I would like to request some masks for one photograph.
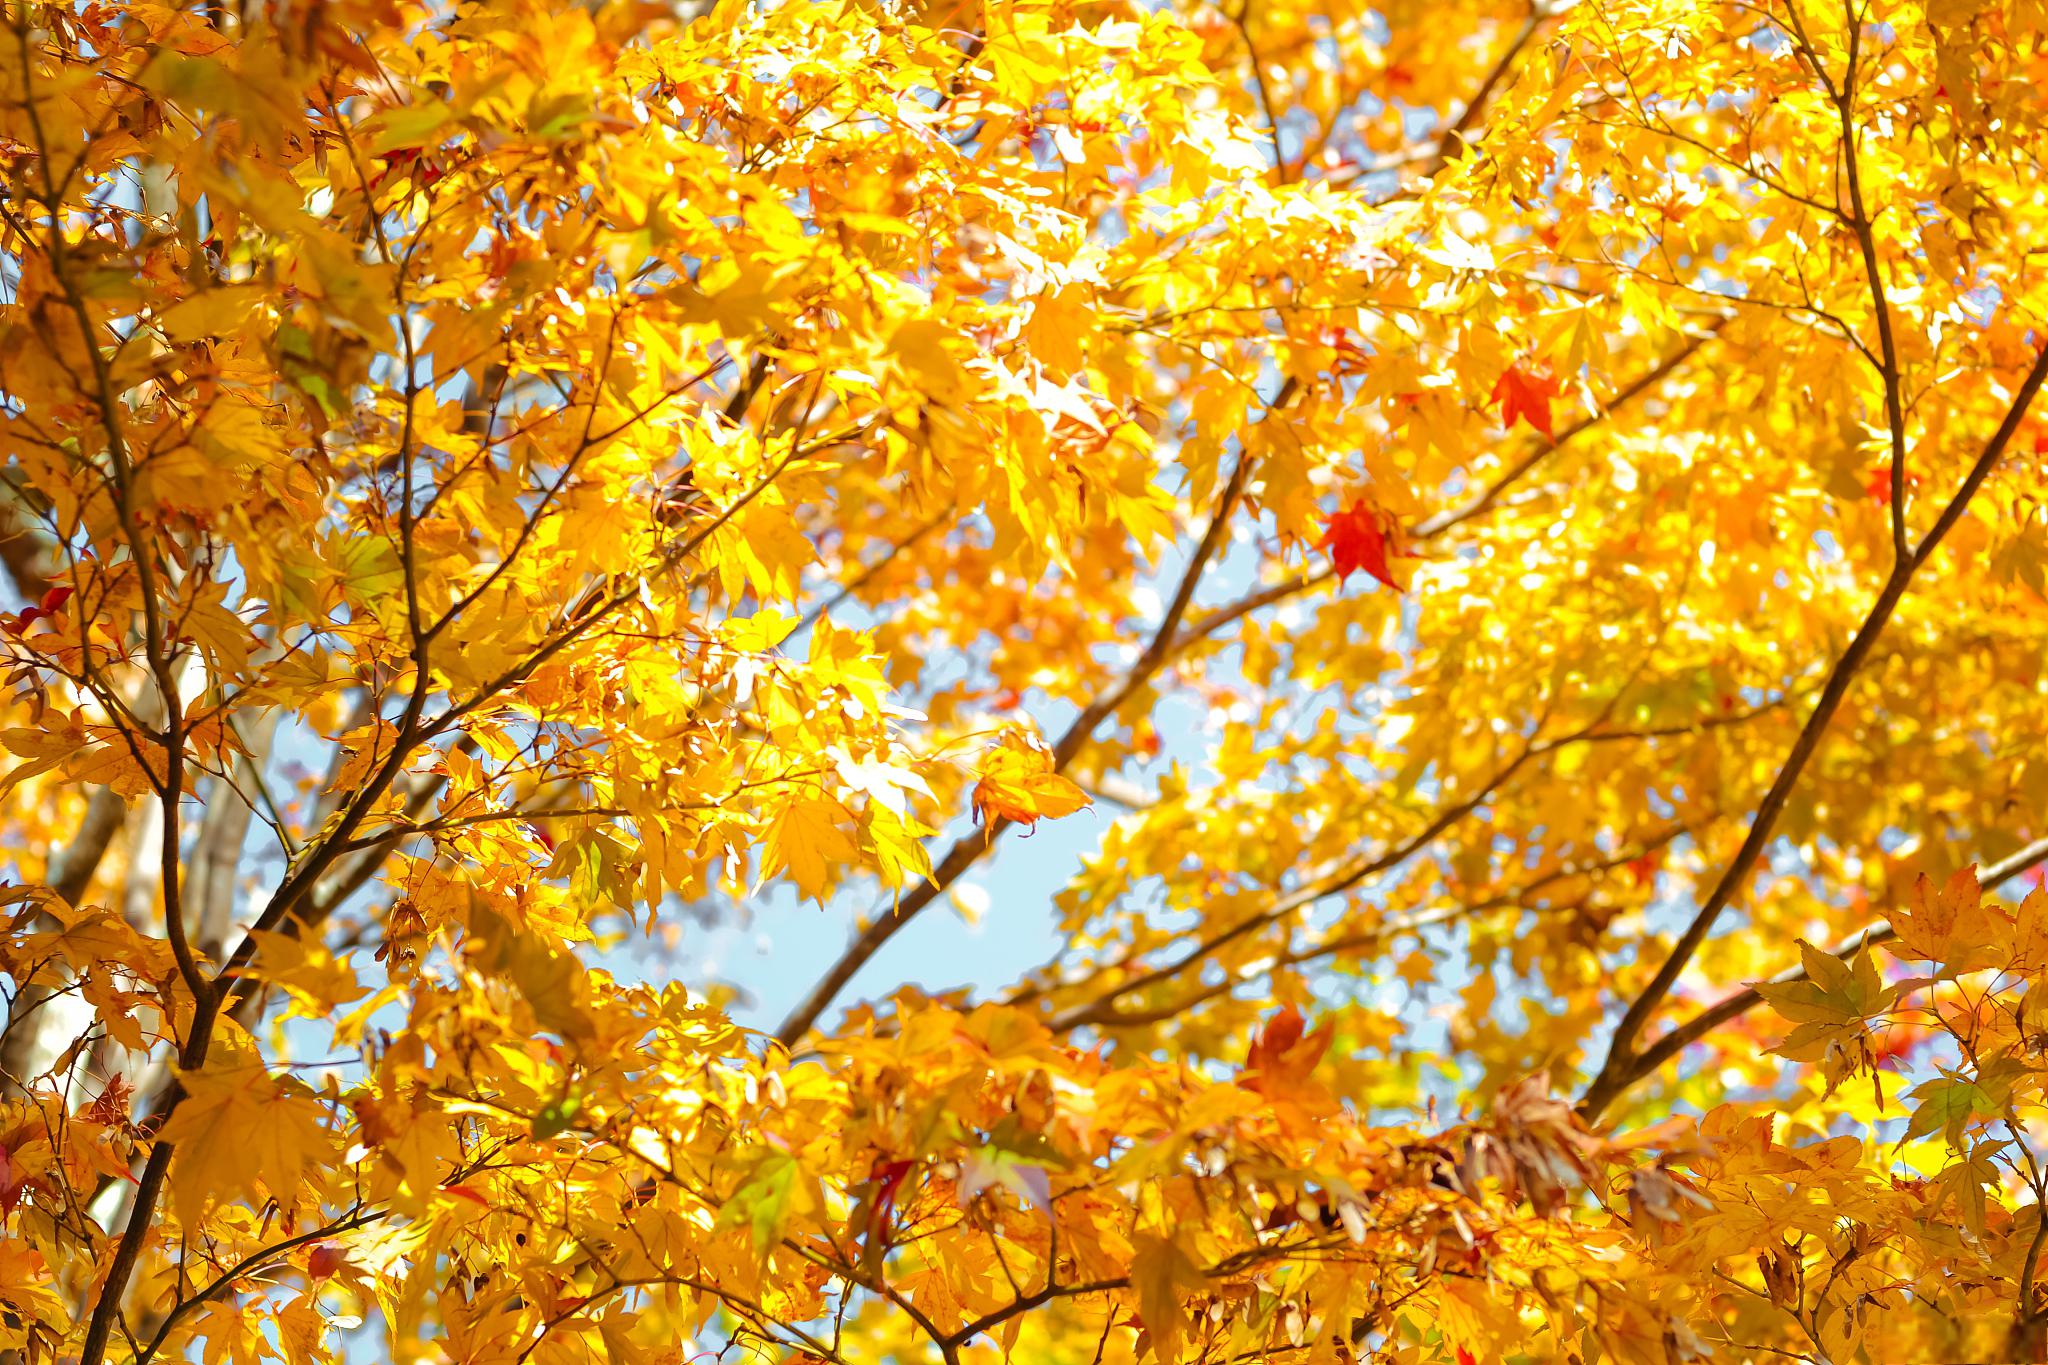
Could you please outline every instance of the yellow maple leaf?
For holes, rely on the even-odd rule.
[[[1001,818],[1030,826],[1042,818],[1062,818],[1092,804],[1086,794],[1074,783],[1053,771],[1053,754],[1014,731],[983,755],[972,799],[977,819]]]
[[[321,1018],[331,1016],[342,1006],[369,994],[346,957],[337,958],[322,945],[308,943],[300,936],[264,931],[251,931],[260,951],[253,974],[284,988],[292,995],[303,1018]]]
[[[1177,1241],[1152,1233],[1142,1233],[1136,1238],[1132,1260],[1131,1283],[1137,1299],[1137,1317],[1145,1329],[1152,1359],[1169,1364],[1179,1359],[1179,1345],[1188,1325],[1188,1315],[1181,1298],[1201,1285],[1201,1273]]]
[[[287,1203],[309,1167],[332,1159],[332,1141],[316,1096],[296,1081],[275,1077],[262,1064],[235,1064],[178,1073],[185,1095],[162,1129],[161,1140],[176,1146],[170,1181],[179,1218],[188,1229],[195,1226],[210,1202],[254,1193],[258,1187]]]
[[[0,778],[0,795],[4,795],[25,780],[59,766],[81,751],[88,742],[82,716],[77,713],[63,715],[60,723],[10,729],[0,733],[0,746],[25,760]]]
[[[1985,905],[1974,865],[1958,870],[1939,888],[1924,874],[1915,884],[1912,906],[1888,911],[1902,956],[1937,963],[1949,974],[1961,974],[1997,963],[2009,952],[2012,925],[2001,917],[1995,906]]]
[[[821,900],[832,867],[852,862],[858,854],[853,838],[839,826],[848,814],[836,800],[811,796],[794,802],[779,813],[767,831],[762,854],[762,875],[764,879],[782,868],[805,897]]]
[[[51,1274],[42,1254],[24,1240],[0,1239],[0,1302],[49,1326],[61,1330],[68,1326],[65,1308],[55,1289]]]

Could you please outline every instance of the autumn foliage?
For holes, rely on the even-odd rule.
[[[8,1362],[790,1363],[1984,1361],[2048,1357],[2048,651],[2048,167],[2048,10],[2037,0],[1684,0],[684,2],[7,3],[0,38],[0,681],[0,1348]],[[771,1030],[698,951],[700,929],[796,899],[841,953]],[[906,966],[901,936],[969,901],[1057,940],[1047,961]],[[992,870],[1021,849],[1044,877],[1083,842],[1056,895]]]

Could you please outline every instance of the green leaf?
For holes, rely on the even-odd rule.
[[[386,110],[368,121],[368,150],[380,156],[396,150],[424,147],[442,141],[442,132],[454,119],[454,112],[444,103],[428,101]]]
[[[1977,1114],[1996,1114],[1996,1107],[1982,1088],[1972,1081],[1961,1076],[1949,1076],[1923,1083],[1912,1091],[1910,1096],[1917,1104],[1902,1141],[1908,1142],[1940,1130],[1951,1147],[1960,1148],[1963,1131]]]
[[[771,1152],[761,1159],[720,1210],[715,1227],[744,1226],[748,1231],[751,1245],[757,1257],[764,1258],[779,1243],[792,1213],[814,1202],[806,1197],[809,1183],[794,1156],[781,1152]]]

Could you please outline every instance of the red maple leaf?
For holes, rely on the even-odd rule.
[[[1333,513],[1327,518],[1325,534],[1317,546],[1330,554],[1333,567],[1340,580],[1361,569],[1397,592],[1403,590],[1392,574],[1388,561],[1389,553],[1399,553],[1389,545],[1395,528],[1391,517],[1361,498],[1354,500],[1348,509]]]
[[[1550,403],[1559,393],[1560,387],[1555,377],[1545,372],[1526,370],[1517,364],[1503,372],[1493,391],[1493,397],[1499,405],[1503,427],[1512,426],[1518,417],[1548,438],[1554,435]]]
[[[877,1157],[871,1167],[869,1194],[872,1200],[868,1211],[867,1224],[864,1230],[870,1248],[881,1247],[893,1216],[895,1203],[905,1178],[914,1166],[913,1161]]]
[[[315,1245],[309,1254],[307,1272],[311,1280],[318,1281],[333,1276],[346,1264],[347,1250],[335,1242],[322,1242]]]
[[[73,595],[73,588],[67,585],[51,587],[42,597],[38,605],[28,608],[17,616],[0,615],[0,623],[10,634],[21,635],[37,620],[47,619],[55,615]]]

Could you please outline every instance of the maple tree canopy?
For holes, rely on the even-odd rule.
[[[2048,438],[2048,4],[2041,0],[716,0],[5,1],[0,41],[0,556],[12,588],[0,675],[0,1359],[9,1364],[1123,1363],[2005,1361],[2048,1356]],[[995,880],[986,913],[1056,927],[1057,956],[909,984],[900,936],[1049,824],[1091,850],[1050,898]],[[843,951],[773,1033],[739,1027],[696,939],[780,896]]]

